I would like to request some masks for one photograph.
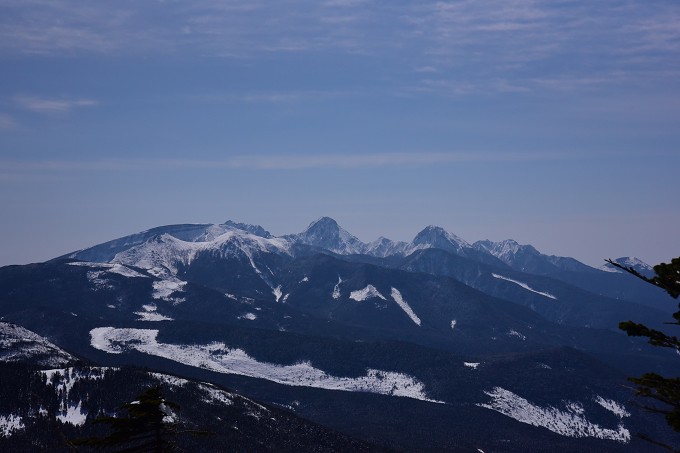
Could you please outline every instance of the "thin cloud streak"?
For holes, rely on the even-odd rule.
[[[55,113],[65,113],[77,108],[84,107],[89,107],[97,105],[97,101],[90,99],[79,98],[77,99],[65,99],[43,98],[27,96],[17,96],[14,100],[17,105],[22,108],[31,111],[39,113],[46,113],[50,114]]]
[[[58,173],[88,171],[130,171],[160,169],[183,169],[289,170],[330,169],[352,169],[386,167],[421,166],[472,163],[487,163],[557,161],[593,157],[592,153],[588,155],[562,152],[544,152],[490,153],[461,152],[457,153],[383,153],[356,155],[332,154],[325,155],[237,156],[221,160],[181,159],[140,159],[79,161],[57,160],[29,161],[10,160],[0,161],[0,167],[4,168],[5,174]]]

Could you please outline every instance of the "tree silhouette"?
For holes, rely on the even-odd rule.
[[[667,422],[675,432],[680,432],[680,378],[666,378],[654,373],[647,373],[639,377],[628,379],[637,385],[635,389],[637,395],[648,398],[653,401],[641,406],[651,412],[663,414]],[[671,264],[663,263],[654,266],[655,276],[649,278],[642,275],[633,268],[624,266],[609,259],[607,262],[641,279],[666,291],[672,298],[677,299],[680,295],[680,257],[671,260]],[[680,341],[677,337],[668,335],[662,332],[632,321],[626,321],[619,324],[619,328],[623,330],[630,336],[640,336],[647,337],[650,344],[656,346],[674,349],[680,354]],[[680,451],[670,446],[652,439],[645,435],[640,435],[643,439],[673,451]],[[667,324],[680,326],[680,304],[677,310],[672,316],[675,321],[666,323]]]
[[[121,405],[121,409],[127,412],[127,417],[113,417],[107,416],[96,418],[95,423],[108,424],[112,432],[107,437],[82,439],[72,442],[76,445],[96,446],[100,448],[119,447],[118,452],[133,453],[151,452],[156,453],[176,451],[177,447],[173,441],[176,436],[187,433],[192,434],[208,434],[207,432],[184,430],[180,430],[176,421],[176,414],[179,410],[179,406],[163,397],[160,386],[150,387],[139,395],[135,401]]]

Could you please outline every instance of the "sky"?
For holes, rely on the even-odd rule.
[[[439,225],[468,241],[512,239],[550,254],[573,257],[598,267],[606,257],[636,256],[653,265],[680,255],[680,3],[675,0],[600,0],[596,2],[541,0],[434,1],[378,0],[117,0],[0,0],[0,265],[33,263],[149,228],[174,223],[219,223],[230,220],[262,225],[276,235],[299,232],[320,216],[329,216],[365,242],[381,236],[408,241],[426,225]]]

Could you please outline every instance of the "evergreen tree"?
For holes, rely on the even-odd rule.
[[[635,389],[637,395],[649,398],[651,402],[641,406],[646,410],[664,415],[667,422],[673,430],[680,433],[680,378],[666,378],[654,373],[647,373],[639,377],[628,379],[637,385]],[[649,278],[642,275],[632,268],[621,265],[611,260],[605,260],[615,266],[641,279],[666,291],[672,298],[677,299],[680,295],[680,257],[671,260],[671,264],[663,263],[654,266],[655,276]],[[675,349],[680,355],[680,341],[677,337],[668,335],[662,332],[632,321],[626,321],[619,324],[619,328],[623,330],[630,336],[639,336],[646,337],[651,345]],[[680,452],[679,450],[641,434],[644,439],[673,451]],[[666,323],[680,326],[680,304],[677,310],[672,316],[674,321]]]
[[[91,438],[74,441],[75,445],[86,445],[104,448],[109,447],[115,447],[120,448],[119,452],[134,453],[150,452],[157,453],[175,451],[176,447],[172,439],[183,432],[179,430],[173,414],[179,410],[178,405],[162,397],[160,386],[156,386],[148,389],[138,396],[135,401],[122,405],[121,409],[127,412],[127,417],[99,417],[95,422],[109,425],[112,431],[108,436],[101,438]]]

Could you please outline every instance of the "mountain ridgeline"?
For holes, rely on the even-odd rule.
[[[425,227],[410,243],[381,238],[366,244],[325,216],[300,233],[276,237],[260,226],[228,221],[222,224],[184,224],[154,228],[36,264],[0,267],[0,360],[3,382],[31,382],[31,391],[52,405],[7,400],[0,408],[0,446],[29,448],[32,433],[47,426],[61,426],[60,430],[42,430],[41,445],[58,445],[64,433],[87,434],[92,418],[117,406],[109,397],[95,401],[89,395],[119,387],[124,376],[136,376],[120,394],[130,398],[145,385],[161,382],[182,402],[203,401],[206,407],[192,405],[185,418],[189,425],[222,426],[212,440],[186,441],[190,449],[219,452],[221,444],[251,451],[383,451],[652,451],[653,447],[635,437],[638,432],[668,440],[663,421],[638,409],[624,386],[627,376],[652,369],[666,375],[680,371],[676,357],[619,332],[618,322],[631,319],[659,327],[673,310],[661,291],[607,266],[596,270],[572,258],[543,255],[533,247],[511,241],[469,243],[437,226]],[[68,394],[60,386],[65,375],[88,389]],[[618,261],[649,270],[638,259],[622,258]]]

